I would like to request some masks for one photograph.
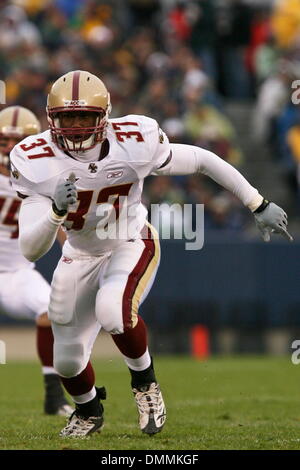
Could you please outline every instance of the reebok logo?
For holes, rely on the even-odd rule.
[[[122,176],[123,174],[123,170],[118,170],[116,171],[111,171],[107,173],[107,179],[116,178],[118,178]]]

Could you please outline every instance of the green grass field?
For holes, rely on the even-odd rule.
[[[202,362],[186,357],[157,357],[155,363],[168,411],[167,423],[162,433],[150,437],[141,433],[137,425],[137,413],[129,385],[129,373],[120,359],[94,361],[98,385],[106,385],[108,398],[105,404],[105,426],[102,432],[80,440],[59,438],[58,434],[65,422],[64,418],[42,415],[42,381],[38,362],[10,363],[0,366],[0,420],[1,424],[0,439],[0,449],[58,449],[155,450],[251,449],[300,449],[300,368],[292,364],[289,358],[242,357],[232,358],[215,358]]]

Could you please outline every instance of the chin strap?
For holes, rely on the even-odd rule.
[[[76,153],[80,152],[84,152],[89,150],[91,146],[93,146],[95,142],[95,134],[92,134],[89,138],[83,141],[76,143],[77,142],[73,142],[66,138],[62,140],[68,144],[68,149],[66,149],[70,152],[76,152]],[[79,148],[75,148],[78,144]]]

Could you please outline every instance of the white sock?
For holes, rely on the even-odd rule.
[[[73,401],[78,404],[81,404],[86,403],[92,400],[96,395],[96,389],[94,385],[93,388],[88,392],[84,394],[76,396],[72,396]]]
[[[148,348],[147,348],[145,352],[141,357],[133,359],[125,356],[123,356],[126,364],[131,370],[138,371],[142,371],[148,368],[151,364],[151,359]]]
[[[43,375],[46,375],[53,374],[57,375],[57,373],[53,367],[47,366],[42,366],[42,371]]]

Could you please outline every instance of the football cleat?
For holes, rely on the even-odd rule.
[[[139,414],[139,423],[141,431],[149,435],[157,433],[161,431],[166,420],[166,410],[159,384],[154,382],[141,387],[132,389],[133,391]]]
[[[45,387],[45,391],[44,410],[45,414],[49,415],[53,415],[64,416],[68,417],[72,414],[74,410],[69,404],[65,396],[59,376],[55,374],[46,374],[44,377]]]
[[[78,415],[77,416],[76,409],[71,416],[67,425],[60,433],[60,437],[85,437],[95,432],[99,432],[102,429],[104,420],[103,415],[101,416],[85,418]]]
[[[60,433],[60,437],[72,437],[79,438],[86,437],[95,432],[100,432],[103,426],[104,422],[104,417],[103,415],[104,409],[100,399],[106,399],[106,391],[104,387],[98,388],[96,386],[97,397],[99,400],[98,416],[82,416],[80,410],[80,406],[76,405],[76,409],[69,418],[67,426],[62,429]]]
[[[58,400],[53,399],[49,400],[49,398],[47,398],[44,404],[44,411],[46,415],[54,415],[68,417],[73,413],[74,409],[69,404],[65,398],[61,398]]]

